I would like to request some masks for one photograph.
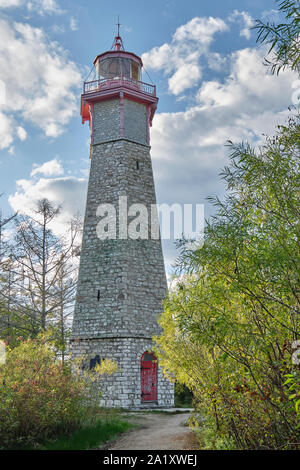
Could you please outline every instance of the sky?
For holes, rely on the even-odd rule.
[[[56,229],[58,233],[64,230],[65,223],[74,215],[84,213],[89,165],[89,127],[81,124],[79,108],[82,83],[90,73],[95,56],[111,48],[119,14],[124,48],[141,56],[144,64],[143,81],[156,83],[159,103],[151,131],[151,152],[158,203],[204,204],[206,218],[213,210],[206,200],[208,196],[224,196],[224,186],[219,174],[229,158],[227,139],[235,142],[246,141],[254,145],[262,144],[265,134],[273,135],[276,125],[286,121],[297,78],[290,70],[272,77],[263,63],[265,49],[256,45],[256,32],[250,29],[256,18],[278,21],[279,15],[274,0],[186,0],[120,1],[109,2],[100,0],[0,0],[0,190],[3,194],[0,205],[5,216],[13,212],[30,213],[36,200],[46,197],[55,204],[62,204],[63,208]],[[167,273],[171,272],[176,253],[173,243],[163,242]]]

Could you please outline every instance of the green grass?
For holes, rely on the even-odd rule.
[[[119,434],[124,432],[132,427],[132,425],[126,421],[122,421],[116,417],[105,419],[100,419],[92,424],[87,424],[78,430],[74,432],[69,436],[60,436],[54,440],[49,441],[42,444],[35,448],[41,450],[85,450],[94,448],[98,448],[104,443],[118,436]]]

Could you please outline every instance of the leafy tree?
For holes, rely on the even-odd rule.
[[[208,420],[214,423],[214,430],[226,446],[230,442],[237,448],[299,448],[298,421],[286,382],[288,374],[300,372],[292,363],[292,343],[299,338],[300,287],[300,246],[299,173],[300,151],[299,117],[290,119],[288,125],[279,127],[276,136],[268,139],[260,149],[255,150],[248,145],[230,143],[231,161],[222,173],[228,190],[226,200],[211,199],[216,207],[216,215],[206,224],[204,248],[191,252],[182,245],[179,265],[181,276],[166,302],[161,321],[163,335],[157,339],[157,352],[164,368],[174,374],[177,380],[189,386],[200,403],[208,413]],[[294,379],[293,399],[300,398],[299,382]]]
[[[269,58],[265,58],[265,62],[271,69],[272,73],[278,73],[287,67],[300,73],[300,4],[299,0],[276,0],[279,5],[279,12],[285,15],[286,22],[284,23],[267,22],[265,23],[260,20],[256,20],[256,24],[254,27],[258,32],[257,42],[269,45]],[[274,58],[270,58],[270,53],[274,53]]]
[[[51,331],[58,348],[64,357],[70,324],[69,320],[72,310],[75,295],[78,263],[76,257],[78,250],[77,239],[81,224],[76,220],[72,221],[69,229],[64,237],[58,237],[53,234],[51,226],[59,213],[59,207],[53,207],[49,201],[45,199],[38,202],[35,212],[35,217],[19,215],[16,220],[15,236],[10,244],[10,248],[2,265],[2,280],[0,292],[4,308],[0,316],[1,337],[10,340],[10,345],[13,338],[20,336],[24,338],[36,336],[40,331]]]
[[[16,331],[14,326],[16,321],[16,313],[13,308],[13,298],[15,297],[16,293],[14,282],[14,277],[11,257],[7,255],[9,254],[8,238],[6,235],[5,230],[9,228],[12,221],[16,219],[17,215],[16,213],[8,217],[4,217],[0,208],[0,337],[4,338],[9,341],[13,337],[17,337],[21,329],[24,335],[27,330],[24,324],[23,326],[21,319],[19,323],[19,332]]]
[[[0,264],[5,254],[6,244],[3,239],[3,232],[4,230],[10,223],[12,221],[16,218],[17,214],[17,213],[7,217],[3,217],[3,214],[1,208],[0,211]],[[0,196],[1,198],[3,194],[0,194]]]
[[[4,258],[1,264],[0,299],[0,337],[6,341],[11,346],[15,346],[22,338],[24,339],[29,338],[32,334],[32,324],[31,319],[20,313],[16,306],[15,300],[17,297],[19,292],[18,285],[18,281],[19,277],[15,270],[14,263],[11,256]]]

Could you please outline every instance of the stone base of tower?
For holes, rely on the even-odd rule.
[[[157,368],[156,399],[148,401],[142,398],[141,362],[144,353],[153,351],[153,343],[150,339],[144,338],[108,338],[106,339],[83,339],[72,342],[72,357],[93,358],[98,356],[102,359],[111,359],[117,362],[119,371],[110,376],[102,377],[97,384],[99,388],[99,405],[108,408],[125,408],[129,409],[144,408],[170,408],[174,406],[174,385],[163,374],[159,366]]]

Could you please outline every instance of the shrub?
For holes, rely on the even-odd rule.
[[[89,378],[87,373],[81,375],[76,368],[72,370],[70,362],[60,363],[56,358],[54,350],[48,342],[44,335],[35,339],[28,339],[15,348],[7,351],[6,363],[0,366],[0,447],[5,448],[12,446],[30,444],[46,439],[62,433],[69,433],[77,428],[89,417],[93,414],[93,408],[96,404],[95,399],[91,398],[90,390],[93,380]],[[105,366],[104,373],[111,372],[112,367]],[[97,373],[101,373],[101,368]]]

